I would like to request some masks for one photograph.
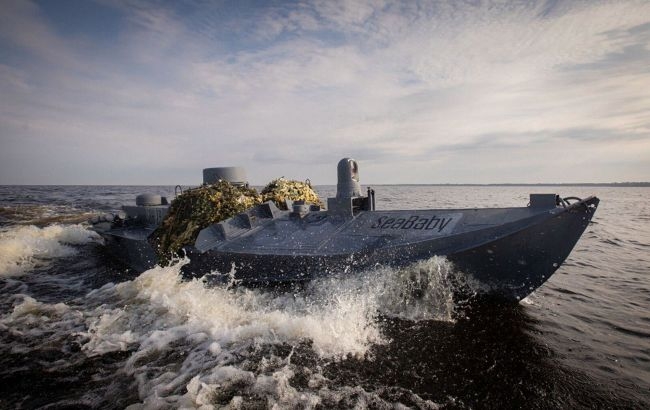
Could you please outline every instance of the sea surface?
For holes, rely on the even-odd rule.
[[[137,193],[174,194],[174,187],[78,186],[0,186],[0,409],[55,409],[296,408],[445,409],[650,408],[650,188],[575,186],[375,186],[378,209],[491,207],[526,206],[530,192],[549,192],[569,196],[597,196],[602,200],[593,221],[567,260],[545,285],[515,306],[482,299],[457,302],[447,279],[458,274],[444,258],[434,258],[402,271],[384,268],[334,279],[318,280],[298,289],[246,289],[228,284],[207,286],[200,280],[182,280],[178,265],[134,273],[109,256],[85,221],[95,215],[118,210],[122,204],[134,204]],[[413,273],[426,276],[426,286],[415,293],[412,288]],[[317,187],[322,198],[332,194],[334,187]]]

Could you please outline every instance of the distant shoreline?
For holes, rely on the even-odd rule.
[[[420,184],[371,184],[365,183],[362,185],[383,186],[484,186],[507,187],[511,187],[524,186],[528,187],[543,186],[549,186],[588,187],[650,187],[650,182],[622,182],[618,183],[487,183],[483,184],[477,183],[442,183]]]

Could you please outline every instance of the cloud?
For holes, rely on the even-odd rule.
[[[616,157],[618,163],[631,162],[623,174],[612,167],[605,173],[572,174],[572,180],[643,178],[646,167],[639,165],[638,155],[650,155],[650,98],[645,91],[650,84],[648,39],[650,35],[650,3],[633,1],[613,2],[455,2],[333,1],[275,2],[257,5],[193,2],[171,3],[125,0],[99,3],[116,11],[111,16],[119,30],[112,44],[97,43],[92,35],[73,35],[56,30],[49,12],[30,2],[3,2],[0,9],[0,72],[0,144],[1,182],[174,183],[179,175],[200,180],[200,168],[223,164],[247,166],[253,183],[264,183],[272,177],[305,171],[315,183],[333,182],[336,162],[342,157],[356,155],[374,182],[494,182],[516,177],[522,182],[545,176],[560,181],[566,177],[552,164],[560,151],[574,150],[595,161]],[[103,172],[44,173],[37,169],[63,163],[84,170],[91,164]],[[528,158],[518,166],[506,159],[518,156]],[[21,170],[21,164],[37,162],[33,170]]]

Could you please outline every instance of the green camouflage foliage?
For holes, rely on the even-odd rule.
[[[270,200],[274,202],[278,208],[287,210],[286,200],[296,201],[303,200],[308,203],[322,206],[322,202],[308,183],[278,178],[269,183],[259,195],[254,188],[236,186],[224,181],[187,190],[172,201],[170,208],[162,223],[152,234],[149,239],[159,258],[159,263],[163,266],[167,265],[173,257],[178,255],[183,247],[195,242],[199,232],[210,225],[239,214],[254,206]]]
[[[287,206],[285,200],[296,201],[302,200],[306,203],[323,206],[323,204],[314,190],[305,182],[290,180],[281,177],[270,182],[261,192],[263,202],[273,201],[278,208],[285,210],[287,210]]]
[[[172,257],[178,255],[183,246],[194,243],[200,231],[210,225],[231,217],[261,203],[261,197],[255,189],[233,185],[225,181],[219,181],[218,183],[187,190],[174,199],[162,224],[149,236],[149,241],[157,252],[161,265],[167,265]]]

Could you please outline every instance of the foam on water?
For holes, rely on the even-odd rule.
[[[14,226],[0,233],[0,276],[12,276],[24,274],[50,259],[74,255],[76,251],[71,245],[80,245],[99,240],[99,236],[81,225],[53,225],[42,228],[31,226]]]
[[[14,295],[14,310],[0,317],[0,329],[14,337],[11,346],[11,352],[15,354],[31,354],[35,347],[44,346],[50,349],[63,350],[68,346],[62,342],[72,334],[85,331],[85,322],[83,313],[63,303],[49,304],[40,302],[34,298],[24,295]],[[31,341],[38,340],[38,345],[34,346]]]
[[[350,357],[371,361],[370,347],[388,342],[380,332],[380,315],[391,315],[410,318],[450,320],[453,307],[450,288],[439,289],[444,283],[447,265],[444,259],[433,258],[410,269],[395,270],[384,268],[358,275],[318,280],[298,290],[276,291],[230,287],[226,285],[210,286],[198,279],[188,281],[180,279],[180,264],[168,267],[157,267],[145,272],[133,281],[107,285],[90,293],[87,297],[95,300],[97,307],[87,315],[83,351],[90,357],[117,351],[133,351],[124,365],[125,373],[137,380],[139,395],[145,408],[172,406],[191,407],[218,403],[235,406],[244,399],[272,405],[311,408],[325,400],[336,404],[347,394],[331,392],[328,381],[319,369],[312,369],[295,363],[294,349],[305,350],[318,361],[335,361]],[[382,401],[371,392],[362,394],[356,388],[348,392],[361,400]],[[307,380],[307,386],[293,386],[296,375]]]

